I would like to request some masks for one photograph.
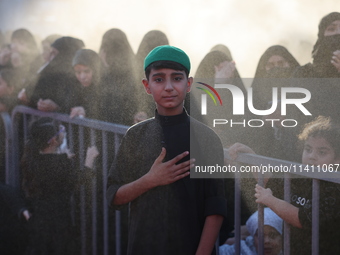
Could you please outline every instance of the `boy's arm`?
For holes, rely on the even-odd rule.
[[[136,180],[130,183],[124,185],[119,188],[116,193],[113,200],[113,205],[120,205],[128,203],[132,201],[144,193],[153,188],[159,186],[166,185],[172,183],[189,175],[189,169],[194,166],[193,164],[195,160],[193,159],[187,161],[177,165],[175,164],[190,153],[187,151],[166,162],[162,162],[165,157],[166,153],[166,149],[163,147],[161,153],[155,161],[148,173]]]
[[[264,204],[270,208],[280,217],[286,222],[291,225],[295,227],[302,228],[301,222],[300,222],[298,214],[300,209],[291,204],[286,201],[277,198],[272,195],[272,191],[270,189],[266,189],[257,184],[256,185],[255,192],[256,202],[259,203]]]
[[[195,255],[211,254],[212,251],[214,247],[216,241],[218,237],[219,231],[223,221],[223,216],[221,215],[210,215],[206,217],[205,222],[200,240],[200,242],[198,248]]]

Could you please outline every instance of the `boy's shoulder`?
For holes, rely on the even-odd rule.
[[[135,124],[128,129],[127,132],[128,135],[138,136],[146,134],[156,135],[158,131],[159,132],[163,132],[160,123],[155,119],[157,118],[153,117]],[[195,135],[199,136],[204,136],[205,138],[216,139],[220,140],[218,136],[213,129],[192,117],[190,116],[189,115],[190,128],[190,132]]]
[[[129,132],[134,131],[141,129],[147,128],[148,127],[154,123],[155,121],[155,117],[151,117],[151,118],[141,121],[135,124],[130,127],[129,128],[128,130]]]
[[[191,124],[190,130],[191,132],[204,135],[207,136],[207,135],[214,136],[219,139],[219,138],[215,131],[211,128],[205,124],[201,122],[190,116],[189,115],[190,121],[190,126]]]
[[[125,137],[138,137],[143,136],[151,133],[154,132],[159,129],[157,125],[157,123],[154,117],[148,119],[137,123],[128,128],[127,133],[126,131]]]

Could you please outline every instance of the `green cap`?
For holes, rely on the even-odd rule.
[[[144,61],[144,70],[151,64],[154,62],[163,60],[168,61],[172,61],[178,63],[182,65],[190,72],[190,60],[186,53],[182,50],[176,47],[167,45],[163,45],[155,48],[147,55]]]

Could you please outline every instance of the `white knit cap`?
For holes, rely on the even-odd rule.
[[[264,225],[266,225],[270,226],[274,228],[282,235],[282,229],[283,221],[277,214],[273,212],[270,208],[266,207],[265,209],[264,207]],[[246,223],[246,226],[249,233],[253,236],[254,236],[258,228],[258,211],[255,212],[255,213],[250,216]]]

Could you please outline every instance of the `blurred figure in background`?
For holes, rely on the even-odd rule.
[[[10,44],[2,44],[0,47],[0,70],[4,68],[12,68],[11,59],[11,49]]]
[[[202,82],[213,87],[216,83],[223,84],[231,84],[237,87],[245,94],[246,90],[236,67],[235,61],[231,60],[226,54],[220,51],[211,51],[202,60],[198,67],[194,77],[195,87],[202,86],[196,82]],[[186,99],[185,104],[186,109],[189,109],[191,116],[201,121],[212,128],[213,123],[213,119],[231,119],[236,117],[232,115],[233,105],[232,107],[233,101],[230,91],[226,89],[218,90],[218,92],[223,100],[223,106],[216,106],[211,100],[207,100],[207,115],[201,115],[200,99],[200,95],[195,88],[193,88],[189,100]],[[228,128],[226,133],[225,125],[217,125],[224,127],[218,130],[219,126],[214,129],[220,137],[225,148],[238,141],[238,137],[240,128]]]
[[[11,63],[21,80],[21,83],[19,91],[26,86],[26,83],[30,81],[34,77],[41,66],[43,62],[41,55],[39,51],[38,46],[34,37],[27,29],[17,29],[12,33],[11,40]]]
[[[103,36],[99,54],[103,64],[102,86],[104,94],[103,101],[102,116],[105,121],[126,125],[132,125],[134,116],[137,112],[136,84],[136,72],[134,62],[135,57],[126,35],[124,32],[119,29],[109,29]]]
[[[50,61],[51,59],[50,60],[52,50],[52,46],[51,48],[52,43],[61,37],[63,36],[57,34],[53,34],[46,37],[46,38],[41,41],[42,51],[41,56],[42,54],[43,63],[44,63],[40,69],[42,70]]]
[[[340,78],[340,12],[332,12],[323,17],[319,23],[318,38],[313,48],[312,55],[313,63],[309,63],[305,65],[300,68],[295,72],[294,77],[311,78],[309,77],[318,78]]]
[[[251,86],[253,90],[253,104],[256,109],[266,109],[269,101],[273,101],[272,94],[272,88],[275,87],[280,88],[289,86],[286,79],[291,77],[292,73],[300,66],[298,62],[292,54],[284,47],[280,45],[275,45],[270,47],[264,52],[259,61],[257,67],[255,74],[254,79]]]
[[[269,157],[292,161],[300,160],[296,153],[296,145],[297,139],[290,129],[281,126],[281,121],[287,117],[281,115],[281,108],[280,104],[281,94],[281,87],[290,87],[290,78],[295,70],[300,67],[299,63],[291,53],[284,47],[280,45],[275,45],[270,47],[264,52],[259,61],[252,84],[253,97],[253,105],[255,109],[262,110],[270,109],[274,100],[273,95],[273,87],[277,88],[277,93],[276,97],[279,101],[275,112],[269,115],[261,116],[264,119],[274,119],[278,120],[273,124],[266,121],[264,126],[260,128],[251,128],[251,132],[247,132],[247,138],[245,142],[257,151],[258,154]],[[248,119],[257,119],[259,116],[249,113],[248,114]]]
[[[306,116],[299,111],[294,112],[294,118],[298,120],[301,127],[306,123],[312,121],[314,116],[322,115],[331,117],[333,120],[340,121],[340,111],[338,110],[340,107],[339,95],[340,89],[339,85],[340,71],[340,12],[333,12],[324,16],[319,23],[318,38],[315,44],[312,52],[313,62],[300,67],[296,71],[293,76],[292,86],[306,88],[311,94],[311,99],[303,105],[308,109],[312,116]],[[295,133],[298,134],[300,130]]]
[[[210,51],[212,52],[213,51],[221,51],[225,53],[230,60],[234,60],[233,59],[231,52],[228,47],[222,44],[218,44],[214,46],[213,46]]]
[[[29,104],[32,107],[42,111],[53,112],[53,111],[65,113],[69,113],[72,107],[77,106],[77,99],[79,94],[80,86],[75,77],[72,65],[72,60],[77,50],[84,47],[83,41],[79,39],[71,37],[61,37],[52,44],[51,60],[47,66],[40,73],[32,95]]]
[[[17,105],[18,101],[15,93],[16,89],[16,88],[20,82],[20,81],[16,73],[13,69],[7,69],[9,68],[0,70],[0,113],[2,112],[6,112],[11,113],[12,109]]]
[[[100,81],[101,77],[101,61],[98,54],[94,51],[89,49],[79,49],[76,53],[72,61],[72,64],[77,81],[81,84],[81,87],[78,101],[79,105],[76,106],[71,109],[70,116],[72,118],[77,116],[80,117],[85,117],[95,119],[101,119],[100,112],[101,102],[101,98],[103,94]]]

